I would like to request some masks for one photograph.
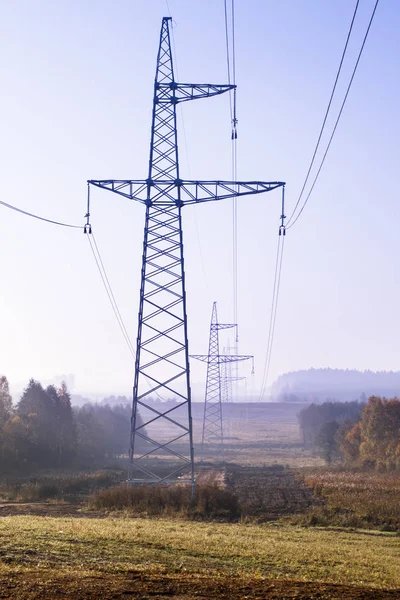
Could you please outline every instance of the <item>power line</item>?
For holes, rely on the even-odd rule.
[[[359,0],[357,0],[347,37],[345,45],[337,72],[333,87],[323,121],[315,148],[304,182],[294,209],[292,215],[289,219],[288,226],[299,204],[302,197],[311,172],[320,143],[329,113],[339,78],[349,42],[353,27],[359,4]]]
[[[132,354],[134,357],[135,351],[134,353],[133,345],[131,341],[122,317],[116,300],[106,271],[98,248],[94,234],[92,233],[93,240],[94,244],[101,267],[104,275],[105,281],[107,283],[111,298],[114,304],[117,317],[118,317],[126,339],[129,345]]]
[[[259,402],[262,402],[266,389],[267,385],[272,352],[278,303],[283,259],[283,255],[285,236],[285,232],[284,229],[280,231],[278,241],[275,266],[274,281],[271,306],[269,329],[265,362]]]
[[[206,285],[208,288],[208,280],[205,265],[204,257],[199,230],[199,228],[196,211],[193,211],[196,235],[202,269],[203,277]],[[183,107],[181,104],[179,114],[182,127],[184,146],[189,179],[191,179],[191,171],[188,148],[186,130]],[[174,63],[174,68],[178,81],[180,80],[179,73],[176,49],[173,20],[171,22],[171,28],[172,48]],[[172,20],[172,15],[169,6],[168,1],[166,0],[167,7]]]
[[[274,318],[273,318],[271,338],[270,344],[270,348],[268,362],[266,372],[265,387],[267,387],[270,365],[271,361],[275,330],[276,321],[279,296],[281,279],[282,269],[283,256],[284,250],[285,236],[282,236],[282,240],[279,267],[277,285],[275,307]],[[265,388],[264,392],[265,394]]]
[[[224,0],[225,35],[226,49],[226,59],[228,79],[228,85],[236,85],[236,69],[235,46],[235,7],[234,0],[231,0],[231,42],[232,50],[230,50],[229,35],[229,24],[227,0]],[[238,235],[237,226],[238,222],[237,209],[237,199],[233,197],[232,206],[232,259],[233,281],[233,319],[235,323],[237,322],[238,310],[238,252],[237,243]],[[233,89],[233,101],[231,91],[229,93],[230,114],[232,131],[231,136],[232,143],[231,148],[231,157],[232,179],[235,182],[237,178],[237,138],[236,95],[236,88]]]
[[[228,17],[227,0],[224,0],[224,7],[225,29],[226,55],[227,67],[228,80],[228,84],[231,85],[231,76],[230,57],[229,42],[228,21]],[[230,110],[231,122],[233,121],[232,98],[230,90],[229,93],[229,98]]]
[[[21,209],[15,206],[0,200],[0,204],[10,209],[23,214],[42,221],[61,226],[65,227],[81,229],[84,227],[75,225],[56,221],[49,219],[43,217],[29,212]]]
[[[106,272],[93,233],[86,235],[95,260],[97,268],[99,272],[113,311],[124,338],[129,350],[134,358],[135,354],[131,341],[120,312]],[[92,235],[94,244],[93,245],[91,239]]]
[[[87,237],[99,272],[113,311],[121,331],[132,357],[135,358],[135,351],[128,332],[121,314],[110,283],[95,237],[93,233],[87,235]],[[147,376],[143,374],[148,385],[151,389],[152,382]],[[153,390],[157,397],[163,401],[166,400],[155,390]],[[93,245],[91,240],[93,236]]]
[[[236,86],[236,59],[235,40],[235,4],[234,0],[231,0],[232,27],[232,83]],[[234,133],[236,133],[237,118],[236,117],[236,87],[235,87],[233,91],[233,121]],[[233,138],[236,139],[236,136]]]
[[[224,0],[225,35],[226,49],[226,59],[228,79],[228,84],[235,86],[233,90],[233,97],[230,89],[229,94],[229,99],[231,126],[231,158],[232,180],[237,181],[238,160],[237,143],[237,117],[236,88],[236,67],[235,44],[235,1],[231,0],[230,8],[231,26],[231,31],[229,37],[229,24],[227,0]],[[233,302],[233,321],[238,324],[238,210],[237,199],[235,196],[232,201],[232,280]],[[238,328],[236,328],[236,334],[234,346],[234,353],[238,355]],[[236,375],[236,383],[238,380],[238,363],[235,363]]]
[[[356,61],[342,104],[331,135],[321,162],[309,192],[299,212],[293,221],[294,214],[297,208],[305,186],[303,188],[292,214],[289,219],[287,229],[289,229],[295,224],[302,213],[309,199],[314,188],[320,173],[330,147],[338,125],[352,85],[367,38],[372,24],[379,1],[377,0],[376,1],[368,26]],[[309,172],[307,176],[308,179]]]

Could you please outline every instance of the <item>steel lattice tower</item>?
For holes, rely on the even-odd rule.
[[[161,29],[154,88],[148,178],[143,180],[89,180],[87,184],[99,187],[144,204],[146,208],[134,376],[130,447],[130,468],[128,483],[153,483],[174,481],[184,472],[189,471],[194,486],[194,458],[192,428],[185,280],[181,211],[184,205],[223,199],[248,194],[258,194],[284,186],[283,182],[192,181],[181,179],[179,170],[176,109],[178,103],[218,95],[233,89],[233,85],[179,83],[175,81],[169,30],[170,17],[163,17]],[[164,462],[163,474],[155,473],[150,459],[167,456],[172,460]],[[163,404],[153,402],[154,395],[173,397],[179,402]],[[144,422],[140,424],[137,418],[139,409]],[[87,224],[90,233],[88,209]]]
[[[233,382],[246,381],[247,378],[244,376],[232,375],[232,362],[225,362],[221,366],[222,372],[221,376],[222,378],[222,403],[229,403],[233,401],[233,395],[232,384]],[[228,340],[228,346],[223,348],[223,355],[232,355],[232,348]]]
[[[219,331],[224,329],[233,328],[237,328],[237,324],[223,324],[218,322],[217,313],[217,303],[213,302],[209,339],[209,347],[207,355],[192,355],[190,357],[207,363],[207,371],[202,440],[202,453],[204,450],[204,444],[208,442],[218,446],[222,457],[223,457],[223,428],[222,405],[222,399],[224,391],[224,379],[222,371],[222,366],[232,363],[251,359],[254,360],[254,357],[250,355],[236,355],[220,354],[219,345]]]
[[[248,379],[244,376],[233,376],[231,373],[231,369],[229,364],[224,363],[222,366],[222,371],[221,375],[222,381],[222,403],[233,403],[233,398],[232,383],[234,382],[245,381]],[[227,355],[225,352],[222,354]]]

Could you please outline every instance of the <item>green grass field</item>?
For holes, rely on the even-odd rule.
[[[221,581],[226,579],[250,586],[257,581],[257,588],[274,580],[289,584],[308,582],[316,584],[334,584],[355,590],[396,590],[400,593],[400,538],[390,534],[354,533],[276,525],[256,525],[194,522],[175,519],[87,518],[55,518],[14,516],[0,519],[1,577],[17,573],[25,585],[32,579],[37,588],[38,573],[44,581],[64,581],[64,585],[79,575],[83,586],[94,577],[103,581],[105,598],[110,585],[115,574],[128,584],[133,574],[149,580],[169,578],[176,581],[181,576],[197,582],[200,591],[203,579]],[[15,598],[20,598],[18,588],[14,588]]]
[[[205,450],[206,461],[197,464],[198,486],[216,483],[237,498],[239,510],[230,516],[220,511],[188,511],[172,507],[150,508],[146,500],[128,507],[103,504],[89,495],[105,487],[110,489],[125,478],[125,471],[111,470],[88,473],[43,472],[0,481],[0,597],[12,600],[115,599],[240,600],[285,600],[291,598],[303,600],[398,600],[400,596],[400,474],[349,471],[321,466],[321,459],[302,449],[294,408],[291,412],[285,407],[273,418],[256,406],[237,427],[242,415],[234,415],[228,424],[231,435],[226,444],[226,454],[229,464],[219,465],[211,447]],[[214,520],[197,520],[213,514]],[[111,489],[110,498],[117,497]]]

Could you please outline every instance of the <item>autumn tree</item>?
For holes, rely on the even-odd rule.
[[[298,419],[303,438],[303,443],[306,448],[311,448],[315,447],[317,437],[322,428],[328,423],[336,422],[339,425],[349,422],[353,423],[359,420],[363,405],[357,402],[338,402],[328,401],[319,405],[313,404],[301,410],[298,415]]]
[[[10,394],[8,381],[5,376],[1,376],[0,379],[0,432],[4,425],[10,417],[12,412],[12,398]]]
[[[335,421],[331,421],[326,423],[321,427],[317,436],[315,440],[315,445],[328,465],[332,462],[332,460],[337,453],[338,452],[338,448],[335,436],[339,428],[339,424]]]
[[[396,398],[389,400],[375,396],[371,396],[363,410],[360,421],[351,429],[347,433],[340,447],[349,461],[359,461],[364,466],[370,465],[382,469],[400,468],[400,401]]]
[[[65,382],[62,382],[60,388],[57,389],[58,405],[57,422],[58,420],[57,461],[59,465],[66,461],[68,462],[76,453],[76,445],[77,437],[76,426],[72,410],[70,393],[69,393]]]
[[[5,428],[6,424],[11,417],[12,413],[12,399],[9,390],[9,386],[7,378],[5,376],[1,376],[0,379],[0,456],[4,464],[7,446],[7,436]]]
[[[70,395],[64,381],[58,389],[55,386],[51,385],[46,388],[45,392],[48,396],[47,415],[46,423],[49,427],[48,440],[48,445],[53,456],[53,462],[58,465],[68,462],[74,454],[76,441],[76,430],[72,412]]]
[[[12,405],[6,378],[1,377],[0,385],[0,471],[7,473],[22,469],[27,471],[38,468],[74,466],[89,467],[103,465],[127,454],[129,445],[131,410],[129,404],[117,404],[113,405],[88,403],[82,407],[72,409],[71,398],[65,382],[58,388],[52,385],[44,389],[40,382],[30,379],[14,411]]]

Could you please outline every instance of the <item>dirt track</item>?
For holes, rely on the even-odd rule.
[[[224,578],[213,580],[206,577],[192,579],[184,574],[169,576],[145,576],[139,573],[133,573],[128,577],[115,574],[111,576],[85,576],[68,579],[59,577],[51,572],[38,569],[25,574],[24,578],[16,574],[12,574],[6,577],[0,575],[0,598],[17,600],[72,599],[78,600],[95,599],[105,600],[130,598],[140,600],[149,600],[153,598],[164,600],[173,598],[177,600],[246,600],[283,600],[296,598],[298,600],[330,600],[334,599],[347,600],[394,600],[399,598],[400,590],[392,591],[366,589],[348,586],[275,580],[271,581],[228,579]]]
[[[32,502],[27,503],[23,502],[8,502],[4,503],[0,503],[0,517],[26,515],[34,516],[53,517],[89,518],[100,518],[105,516],[104,513],[100,514],[92,511],[86,511],[82,510],[82,506],[78,504],[58,503]]]
[[[312,490],[297,478],[293,471],[270,468],[254,467],[250,468],[237,465],[228,465],[227,470],[227,480],[240,499],[245,516],[247,514],[273,520],[288,514],[296,514],[304,512],[313,502]]]

